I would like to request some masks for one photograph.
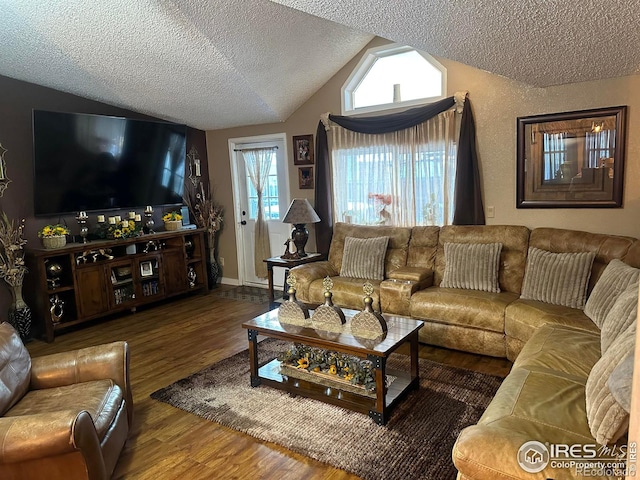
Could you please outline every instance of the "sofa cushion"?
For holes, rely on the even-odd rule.
[[[15,329],[8,322],[0,323],[0,415],[2,415],[24,396],[29,387],[31,374],[31,359],[28,352]]]
[[[476,479],[493,479],[548,478],[565,479],[574,478],[569,470],[561,470],[552,467],[551,463],[535,475],[526,474],[518,462],[518,450],[527,442],[534,441],[568,445],[593,443],[587,422],[584,400],[584,384],[562,375],[533,371],[515,367],[503,382],[495,396],[477,424],[463,429],[459,435],[452,452],[453,462],[463,478]]]
[[[387,274],[401,267],[406,266],[409,243],[412,229],[408,227],[376,226],[355,225],[338,222],[334,226],[328,257],[329,264],[336,272],[340,272],[341,268],[344,250],[344,245],[346,237],[363,238],[369,238],[385,236],[389,236],[389,241],[388,248],[385,260],[385,271]]]
[[[76,412],[87,411],[93,420],[99,440],[102,440],[112,424],[123,402],[123,391],[111,380],[97,380],[47,389],[29,391],[18,403],[4,415],[8,417],[69,410]]]
[[[332,297],[332,301],[336,306],[360,310],[364,308],[363,297],[364,299],[363,286],[366,280],[347,277],[334,276],[330,278],[333,282]],[[314,304],[321,304],[325,302],[324,293],[323,279],[317,279],[312,282],[309,287],[309,303]],[[368,281],[374,286],[374,293],[372,294],[374,310],[380,311],[380,287],[381,281],[380,280]]]
[[[443,278],[445,266],[444,249],[444,244],[449,242],[456,243],[491,243],[498,242],[503,244],[500,257],[499,282],[500,290],[520,294],[526,259],[529,235],[529,228],[522,226],[494,225],[476,226],[468,226],[450,225],[441,227],[436,256],[434,280],[434,285],[439,286]]]
[[[595,253],[591,252],[565,253],[555,253],[531,247],[528,251],[527,263],[523,283],[521,298],[541,301],[547,303],[582,309],[585,303],[587,286]]]
[[[506,306],[517,299],[517,294],[506,292],[494,293],[471,290],[431,287],[412,294],[410,301],[410,313],[413,318],[469,327],[504,333],[504,314]]]
[[[599,328],[585,315],[583,310],[545,303],[533,300],[528,300],[518,299],[507,306],[505,314],[505,332],[508,337],[513,337],[525,342],[528,341],[535,331],[543,325],[548,323],[552,324],[569,326],[583,330],[599,333]]]
[[[603,355],[619,335],[623,332],[636,320],[638,311],[638,284],[636,283],[629,286],[625,291],[620,294],[602,323],[601,338],[601,348]]]
[[[631,397],[634,363],[635,358],[634,353],[630,353],[613,371],[607,381],[607,386],[614,398],[627,413],[630,413]]]
[[[436,226],[415,226],[411,228],[411,234],[407,257],[407,266],[416,267],[421,267],[434,270],[437,248],[438,250],[438,240],[440,231],[440,227]]]
[[[553,252],[595,252],[596,256],[592,268],[592,273],[590,277],[588,291],[591,292],[607,265],[614,259],[625,259],[626,263],[635,266],[633,262],[627,261],[628,254],[637,239],[630,237],[593,233],[582,231],[544,227],[532,229],[529,241],[529,246]]]
[[[333,269],[328,261],[318,261],[298,266],[291,269],[289,275],[294,275],[296,282],[296,298],[301,301],[307,303],[313,303],[310,299],[310,286],[316,279],[323,279],[328,276],[331,277],[338,275],[338,272]]]
[[[587,378],[591,370],[600,357],[600,337],[597,331],[587,331],[564,325],[546,324],[538,328],[522,349],[518,357],[514,362],[513,369],[522,368],[532,371],[547,373],[568,378],[586,385]]]
[[[591,432],[596,441],[603,445],[612,443],[619,439],[628,429],[629,415],[625,410],[616,400],[609,389],[607,383],[612,373],[634,349],[636,333],[636,321],[617,338],[594,366],[589,375],[586,386],[586,411]]]
[[[505,354],[505,336],[503,332],[499,332],[445,323],[441,323],[427,320],[419,331],[419,341],[425,344],[438,346],[460,351],[474,353],[482,355],[504,358]]]
[[[445,266],[443,278],[440,286],[444,288],[459,288],[499,293],[498,274],[502,243],[475,244],[453,243],[448,242],[444,244]]]
[[[585,314],[601,328],[607,314],[611,309],[619,296],[632,284],[637,283],[640,276],[640,269],[635,268],[630,266],[618,259],[613,259],[606,267],[594,287],[585,305]]]
[[[384,280],[384,275],[385,257],[389,240],[388,236],[365,238],[345,237],[343,257],[340,276],[357,278],[369,280]]]

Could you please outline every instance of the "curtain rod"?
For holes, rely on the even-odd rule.
[[[238,149],[234,149],[235,152],[239,152],[257,150],[261,150],[278,149],[278,146],[272,146],[270,147],[258,147],[252,148]]]

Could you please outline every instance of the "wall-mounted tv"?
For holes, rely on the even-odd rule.
[[[108,116],[33,110],[34,163],[34,213],[38,216],[50,216],[81,211],[100,211],[143,207],[147,205],[181,205],[184,186],[186,147],[186,125]]]

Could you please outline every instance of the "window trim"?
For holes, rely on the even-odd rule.
[[[384,112],[427,104],[440,100],[446,97],[447,89],[447,69],[433,57],[427,53],[409,46],[394,43],[371,48],[367,50],[341,88],[341,115],[357,115],[376,112]],[[357,108],[353,108],[353,93],[369,72],[376,60],[386,57],[404,53],[410,51],[415,51],[419,54],[429,63],[442,73],[441,88],[442,94],[434,97],[428,97],[395,103],[381,104]]]

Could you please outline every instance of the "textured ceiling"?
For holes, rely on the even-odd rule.
[[[0,30],[0,74],[204,129],[284,121],[376,35],[517,80],[540,87],[640,73],[640,29],[637,22],[640,0],[583,0],[576,2],[565,0],[393,0],[0,0],[2,23]]]
[[[215,129],[241,125],[284,121],[347,62],[371,40],[373,36],[264,0],[183,0],[0,0],[2,23],[0,30],[0,74],[204,129]]]
[[[278,3],[330,20],[447,58],[539,87],[621,76],[640,73],[640,0],[428,0],[375,1],[367,0],[272,0]]]

